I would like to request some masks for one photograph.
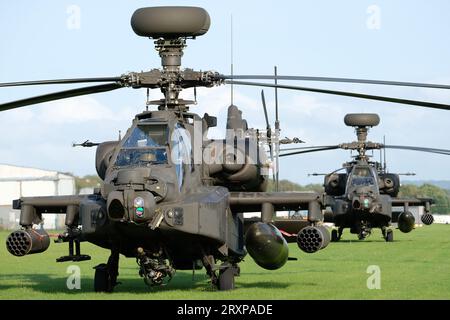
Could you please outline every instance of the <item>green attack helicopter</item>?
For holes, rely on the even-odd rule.
[[[362,240],[369,236],[373,228],[381,228],[384,239],[388,242],[393,242],[393,230],[391,226],[392,222],[397,223],[399,230],[405,233],[412,231],[416,223],[414,215],[410,211],[410,206],[423,207],[425,212],[421,216],[422,222],[426,225],[432,224],[434,219],[430,212],[433,199],[429,198],[404,198],[398,197],[400,189],[400,179],[399,174],[389,173],[381,162],[371,161],[368,151],[373,150],[398,149],[433,153],[437,154],[450,155],[450,150],[432,148],[409,146],[389,145],[367,141],[368,128],[379,125],[380,119],[377,114],[363,114],[347,114],[344,119],[345,125],[356,128],[357,141],[327,146],[315,146],[284,149],[280,157],[339,149],[356,151],[356,155],[352,161],[344,163],[343,167],[328,174],[324,174],[324,190],[327,196],[325,202],[331,209],[325,216],[324,221],[334,223],[338,229],[332,230],[331,241],[335,242],[340,240],[344,229],[349,227],[351,233],[358,235],[358,239]],[[399,214],[392,210],[396,207],[404,210]],[[345,173],[339,173],[342,169]]]
[[[162,68],[143,72],[132,72],[116,77],[82,78],[0,83],[0,87],[61,84],[93,83],[97,84],[0,104],[0,112],[55,100],[127,88],[161,89],[163,99],[147,102],[155,108],[136,115],[124,137],[119,140],[84,144],[96,147],[96,170],[103,182],[102,187],[89,195],[34,197],[23,197],[14,201],[13,208],[21,211],[20,218],[21,229],[11,233],[6,242],[8,251],[16,257],[43,252],[49,247],[50,239],[45,230],[35,228],[47,213],[65,213],[66,231],[59,235],[57,242],[68,242],[69,255],[58,258],[57,262],[90,260],[90,256],[81,253],[80,243],[86,241],[111,251],[108,261],[95,267],[94,287],[96,291],[111,292],[118,283],[120,255],[137,260],[141,277],[151,286],[163,285],[174,276],[176,270],[205,269],[213,285],[222,291],[235,288],[235,278],[239,273],[239,264],[248,253],[260,267],[271,270],[281,268],[289,259],[288,241],[296,241],[304,252],[315,252],[326,247],[330,240],[329,232],[322,226],[326,195],[313,192],[266,192],[270,162],[277,162],[281,141],[279,137],[280,123],[277,115],[274,132],[251,129],[236,106],[229,106],[227,120],[227,136],[219,140],[207,139],[208,129],[217,125],[217,118],[206,114],[202,117],[188,110],[195,102],[182,99],[179,94],[186,88],[209,87],[226,84],[267,87],[323,93],[449,110],[450,105],[280,84],[278,80],[334,81],[437,88],[446,89],[450,87],[441,85],[366,80],[269,75],[225,75],[212,71],[199,71],[181,68],[181,60],[187,40],[204,35],[210,27],[210,16],[204,9],[195,7],[152,7],[139,9],[132,15],[131,26],[137,35],[152,39],[161,58]],[[284,210],[308,210],[307,220],[278,221],[274,213]],[[261,212],[259,221],[244,218],[243,212]],[[275,83],[249,82],[244,79],[275,80]],[[266,156],[266,145],[273,151],[269,161]]]

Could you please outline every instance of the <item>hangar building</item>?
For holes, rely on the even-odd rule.
[[[6,229],[17,229],[19,226],[19,218],[20,210],[12,210],[12,201],[21,197],[34,196],[75,195],[76,191],[75,177],[70,174],[33,168],[16,166],[4,164],[0,164],[0,226]],[[64,227],[64,215],[49,214],[44,216],[44,229],[55,229]]]

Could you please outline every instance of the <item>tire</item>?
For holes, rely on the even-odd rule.
[[[95,292],[112,292],[113,290],[112,280],[110,275],[106,264],[101,264],[95,267],[94,285],[94,288]]]
[[[231,290],[235,289],[235,268],[233,267],[226,267],[228,268],[221,269],[219,273],[218,285],[218,289],[221,291]]]
[[[386,237],[385,238],[386,242],[393,242],[394,240],[393,236],[393,232],[392,230],[388,230],[386,233]]]
[[[333,229],[331,233],[331,242],[338,242],[340,239],[338,235],[338,231],[334,229]]]
[[[379,124],[380,120],[379,116],[377,114],[367,113],[356,113],[354,114],[347,114],[344,119],[344,123],[348,126],[357,127],[371,127],[376,126]]]

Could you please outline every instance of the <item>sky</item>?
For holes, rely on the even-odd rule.
[[[148,70],[161,67],[152,40],[136,36],[130,26],[131,15],[138,7],[166,5],[203,6],[210,14],[212,24],[208,33],[188,42],[182,62],[183,66],[200,70],[214,70],[224,74],[230,74],[230,21],[233,16],[234,74],[272,74],[275,64],[280,75],[325,76],[450,84],[450,18],[450,2],[445,0],[417,1],[374,1],[358,0],[336,1],[250,1],[123,1],[113,0],[31,1],[19,0],[12,2],[0,1],[0,82],[60,78],[115,76],[131,71]],[[112,92],[68,99],[21,108],[0,113],[0,163],[50,169],[82,175],[95,173],[95,148],[72,148],[72,142],[114,140],[129,127],[135,114],[145,109],[146,91],[126,88]],[[450,149],[450,112],[403,105],[319,94],[279,90],[279,99],[282,136],[298,137],[311,145],[327,145],[354,141],[354,129],[344,126],[343,119],[347,112],[372,112],[380,114],[381,124],[369,131],[369,140],[381,142],[385,135],[387,144],[421,146]],[[308,173],[333,171],[351,158],[348,151],[338,150],[281,159],[280,178],[303,184],[322,182],[320,177],[308,177]],[[387,151],[388,171],[395,172],[415,172],[416,176],[402,180],[450,179],[449,156],[403,151]],[[336,89],[444,103],[450,103],[450,92],[443,90],[328,83],[293,82],[288,84]],[[230,103],[230,87],[222,87],[198,89],[198,104],[190,109],[201,115],[206,112],[218,116],[219,126],[211,131],[211,137],[220,137],[224,131],[227,107]],[[266,128],[260,100],[260,88],[235,87],[235,104],[241,108],[251,127]],[[70,85],[0,88],[0,103],[74,87]],[[272,89],[264,89],[272,123],[274,120],[274,95]],[[181,97],[192,98],[192,90],[184,90]],[[161,98],[160,92],[152,91],[151,98]]]

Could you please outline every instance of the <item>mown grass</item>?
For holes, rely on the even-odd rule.
[[[7,251],[4,244],[0,246],[0,299],[174,299],[368,299],[450,299],[450,225],[435,225],[428,227],[418,228],[409,234],[395,233],[395,242],[386,244],[378,231],[365,241],[355,240],[356,236],[345,233],[342,242],[330,244],[325,250],[315,254],[301,253],[295,244],[290,244],[290,256],[297,257],[299,261],[289,261],[281,270],[269,271],[259,268],[248,255],[241,265],[241,276],[236,279],[237,290],[222,292],[212,289],[203,270],[197,271],[194,277],[190,271],[179,271],[167,287],[148,288],[137,274],[138,270],[134,259],[121,258],[119,280],[123,283],[111,294],[101,294],[93,292],[93,281],[94,271],[92,267],[107,260],[109,252],[89,244],[83,243],[81,251],[92,256],[92,260],[78,263],[81,269],[81,290],[68,290],[66,284],[68,266],[73,263],[56,263],[54,259],[67,253],[67,244],[52,244],[45,253],[32,255],[19,258],[11,256]],[[367,285],[368,274],[366,269],[371,265],[379,266],[381,271],[381,289],[368,290]],[[3,231],[0,235],[0,240],[3,244],[8,233]]]

